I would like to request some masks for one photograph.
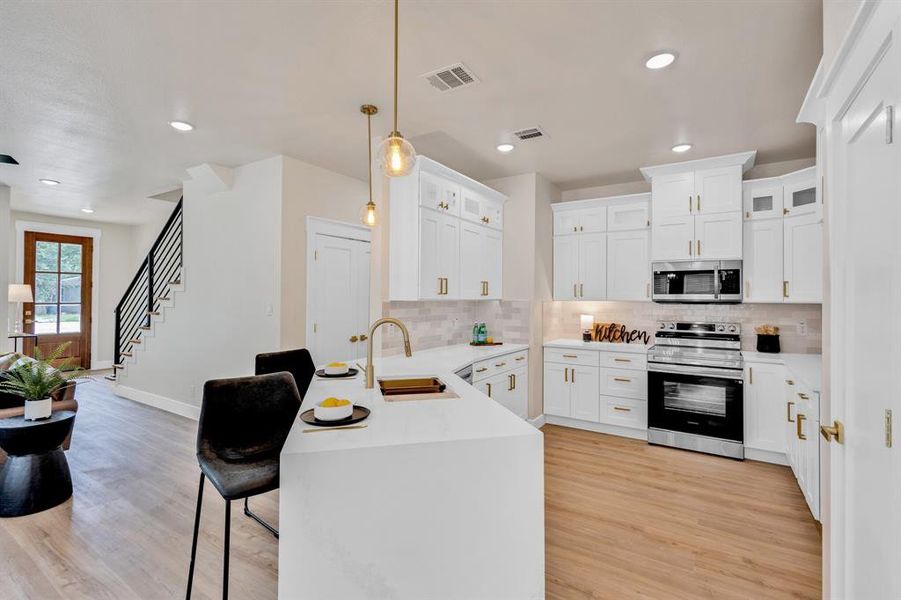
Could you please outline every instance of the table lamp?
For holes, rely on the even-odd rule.
[[[590,342],[592,339],[592,330],[594,326],[594,317],[591,315],[586,315],[584,314],[580,316],[580,323],[582,331],[582,335],[583,341]]]
[[[8,289],[8,302],[12,303],[16,303],[16,309],[13,333],[21,333],[21,323],[22,303],[29,303],[33,302],[33,296],[31,286],[26,284],[9,284]]]

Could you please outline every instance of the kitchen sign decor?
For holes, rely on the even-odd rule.
[[[595,323],[592,334],[592,341],[616,343],[633,343],[642,342],[647,345],[650,340],[649,332],[635,329],[628,330],[626,326],[622,324],[612,323]]]

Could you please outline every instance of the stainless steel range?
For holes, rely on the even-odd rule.
[[[740,325],[735,323],[694,323],[660,322],[655,337],[655,344],[648,352],[648,443],[670,446],[740,459],[744,458],[743,441],[743,362],[740,350]]]

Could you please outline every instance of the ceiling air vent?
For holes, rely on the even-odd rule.
[[[6,164],[19,165],[18,161],[11,156],[4,154],[0,154],[0,164]]]
[[[463,63],[458,63],[453,65],[422,75],[431,85],[440,91],[445,92],[476,84],[480,81]]]
[[[520,141],[528,141],[538,139],[542,139],[548,137],[540,127],[531,127],[512,132]]]

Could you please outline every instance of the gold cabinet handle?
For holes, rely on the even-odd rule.
[[[571,382],[574,383],[575,383],[575,374],[576,372],[574,368],[573,368],[571,372]]]
[[[578,227],[576,226],[573,227],[574,232],[578,232]]]
[[[492,385],[491,383],[487,383],[488,393],[488,397],[491,398],[492,392]]]
[[[516,373],[512,374],[513,382],[513,390],[517,389],[516,388]]]
[[[632,362],[631,359],[619,358],[614,358],[614,361],[617,362],[630,363]]]
[[[565,354],[564,353],[563,358],[567,358],[574,359],[578,358],[578,355]]]
[[[520,361],[525,360],[526,357],[522,356],[515,358],[516,361]]]
[[[513,378],[512,374],[510,375],[508,375],[508,391],[512,391],[513,389]]]
[[[650,285],[649,281],[646,285],[646,297],[649,298],[650,296]]]
[[[789,214],[790,210],[787,208],[783,208],[783,215],[785,215]]]
[[[692,197],[690,194],[688,198],[689,202],[689,210],[691,214],[693,211]]]
[[[701,198],[699,193],[697,196],[697,212],[701,213]]]
[[[794,386],[795,382],[792,380],[785,380],[787,385]]]
[[[359,340],[362,342],[364,342],[368,340],[368,336],[366,334],[362,334],[359,336]]]
[[[701,256],[701,240],[697,240],[697,256]]]
[[[789,282],[787,281],[783,281],[783,297],[788,299],[789,295]]]
[[[622,407],[616,406],[615,405],[614,410],[624,412],[631,412],[631,409],[626,407]]]
[[[502,362],[501,363],[497,363],[496,362],[495,367],[502,367],[506,365],[506,362]]]
[[[794,401],[787,401],[786,412],[787,423],[788,422],[795,422],[795,418],[794,420],[791,415],[791,410],[795,403]]]
[[[580,225],[579,227],[579,231],[581,232],[584,231],[584,227]]]
[[[806,420],[806,416],[804,414],[798,413],[796,418],[797,434],[797,438],[800,440],[805,440],[807,439],[806,435],[802,431],[803,425],[803,421]]]
[[[749,367],[749,384],[752,385],[753,385],[753,367]]]
[[[584,286],[581,282],[579,285],[579,295],[580,297],[584,297]]]
[[[438,278],[438,288],[437,295],[442,295],[443,293],[443,278],[439,277]]]
[[[835,441],[840,444],[844,444],[845,436],[844,425],[839,421],[835,420],[833,426],[823,425],[820,426],[820,432],[827,442]]]
[[[578,297],[577,289],[577,285],[575,282],[573,285],[573,295],[574,297]]]
[[[477,373],[481,373],[487,371],[488,369],[487,367],[477,368],[476,371]]]
[[[693,247],[692,240],[689,240],[688,242],[689,254],[691,256],[693,256]]]
[[[801,399],[806,400],[810,399],[809,398],[809,396],[807,394],[801,393],[799,391],[798,395]]]
[[[615,377],[614,380],[614,381],[627,383],[631,383],[631,380],[632,379]]]
[[[352,335],[349,339],[350,342],[355,343],[358,341],[358,336],[354,335]]]
[[[564,376],[565,382],[569,382],[568,374],[569,370],[569,368],[565,368],[564,372]]]
[[[481,221],[486,224],[488,224],[490,221],[491,220],[487,217],[481,217]]]
[[[745,297],[750,297],[751,294],[750,289],[751,288],[749,279],[748,281],[747,279],[745,282]]]

